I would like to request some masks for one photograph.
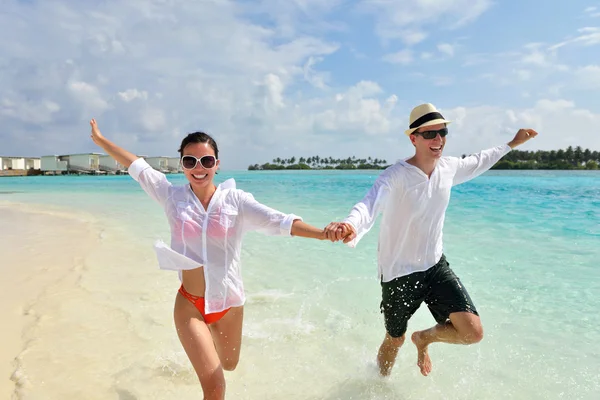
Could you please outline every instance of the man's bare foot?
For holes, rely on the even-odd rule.
[[[431,360],[428,354],[428,344],[421,339],[421,332],[414,332],[411,337],[413,342],[417,348],[418,354],[418,360],[417,364],[421,371],[422,375],[426,376],[430,373],[432,369],[432,365]]]
[[[380,376],[385,377],[389,376],[391,372],[392,366],[390,363],[383,360],[379,357],[378,356],[377,361]]]

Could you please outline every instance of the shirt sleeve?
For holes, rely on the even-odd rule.
[[[458,185],[474,178],[480,175],[488,170],[505,155],[511,151],[511,147],[507,144],[484,150],[476,154],[471,155],[461,159],[457,159],[456,171],[453,180],[453,185]]]
[[[348,246],[355,247],[361,239],[373,226],[378,216],[383,210],[388,199],[394,182],[392,171],[388,169],[382,173],[361,201],[355,204],[347,217],[341,222],[346,222],[353,226],[357,236],[351,241],[347,243]]]
[[[129,166],[128,171],[131,177],[138,182],[144,191],[152,198],[160,204],[164,206],[168,198],[170,189],[172,185],[167,179],[165,175],[151,167],[143,158],[138,158]]]
[[[252,231],[257,231],[267,235],[274,235],[291,236],[291,230],[294,220],[302,220],[302,218],[293,214],[286,214],[262,204],[255,200],[252,194],[243,192],[240,206],[245,230]]]

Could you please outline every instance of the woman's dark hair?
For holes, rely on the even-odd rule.
[[[216,159],[218,159],[218,147],[216,141],[209,135],[203,132],[194,132],[187,135],[182,141],[179,150],[180,156],[183,156],[183,151],[186,146],[191,143],[207,143],[211,146],[214,151]]]

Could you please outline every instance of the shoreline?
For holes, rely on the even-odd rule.
[[[0,204],[0,219],[12,228],[0,234],[0,252],[3,256],[1,264],[3,278],[0,284],[0,297],[3,307],[0,315],[4,328],[0,337],[3,345],[0,351],[0,398],[20,398],[19,393],[30,384],[21,367],[22,359],[28,347],[36,342],[36,327],[46,319],[53,316],[38,314],[37,307],[44,299],[57,293],[72,291],[82,272],[83,265],[82,261],[97,242],[94,237],[94,221],[81,214],[70,214],[50,207],[42,208],[26,204],[5,202]]]
[[[169,317],[179,281],[175,274],[167,275],[157,268],[152,249],[145,239],[137,240],[128,229],[104,214],[61,206],[0,201],[0,216],[11,228],[0,233],[0,265],[4,279],[0,283],[0,300],[4,306],[1,315],[5,327],[0,335],[3,345],[0,351],[0,398],[22,399],[109,398],[120,395],[135,398],[137,392],[144,393],[144,384],[138,384],[139,375],[164,369],[164,359],[177,360],[177,368],[187,376],[188,369]],[[158,351],[153,338],[166,334]],[[168,384],[169,375],[165,374],[162,380]],[[193,383],[195,378],[190,375],[186,380]]]

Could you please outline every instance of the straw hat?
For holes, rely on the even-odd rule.
[[[409,136],[415,131],[421,127],[429,126],[444,123],[448,124],[452,122],[445,119],[439,111],[435,107],[435,106],[429,103],[421,104],[422,105],[417,106],[411,111],[409,119],[409,129],[405,131],[405,134]]]

